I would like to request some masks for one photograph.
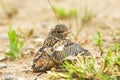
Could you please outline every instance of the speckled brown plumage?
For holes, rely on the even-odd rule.
[[[51,47],[57,42],[61,40],[67,39],[65,38],[68,36],[69,32],[69,30],[66,25],[62,24],[57,24],[59,25],[55,25],[54,28],[52,28],[47,37],[44,41],[42,47],[38,50],[41,52],[44,48]],[[38,55],[37,53],[36,56]]]
[[[57,65],[66,59],[67,57],[72,56],[77,56],[79,54],[83,54],[83,53],[88,56],[91,54],[88,52],[89,51],[83,48],[79,45],[73,42],[72,42],[68,39],[67,38],[67,37],[69,33],[69,29],[65,26],[67,25],[61,24],[57,24],[59,25],[54,25],[56,26],[52,29],[51,30],[48,35],[48,36],[45,40],[42,46],[39,50],[37,54],[35,56],[33,61],[33,65],[32,67],[34,72],[45,71],[50,69],[54,66]]]

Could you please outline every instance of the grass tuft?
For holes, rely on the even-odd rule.
[[[77,62],[72,64],[66,61],[63,65],[63,68],[67,70],[66,72],[61,72],[63,73],[57,72],[52,72],[50,75],[56,79],[63,79],[61,78],[68,80],[75,80],[73,79],[79,80],[77,79],[82,80],[117,80],[117,76],[118,77],[120,73],[119,72],[119,68],[120,66],[116,66],[118,67],[114,68],[114,59],[112,61],[111,56],[112,53],[114,53],[110,51],[110,53],[108,50],[107,56],[106,54],[104,58],[100,57],[102,58],[100,58],[102,62],[102,64],[99,63],[96,58],[95,58],[91,56],[89,57],[91,58],[87,58],[82,56],[78,58],[77,57]],[[113,58],[115,58],[115,54],[114,56]],[[101,65],[103,64],[106,66]]]
[[[11,5],[7,6],[3,3],[1,1],[0,5],[2,8],[7,17],[10,19],[15,16],[18,12],[17,8],[15,7],[17,6]]]
[[[18,58],[22,57],[21,56],[21,51],[23,47],[24,43],[23,39],[21,42],[20,39],[16,32],[14,32],[16,31],[12,29],[12,28],[11,26],[8,32],[8,35],[10,44],[9,48],[10,46],[10,51],[6,53],[6,57],[7,55],[8,57],[13,59]]]
[[[69,10],[62,7],[54,7],[56,6],[53,7],[55,12],[60,19],[68,18],[76,15],[77,14],[77,10],[72,8],[73,9],[69,9]]]
[[[81,17],[82,25],[83,25],[88,22],[91,21],[94,16],[95,18],[95,14],[93,14],[93,12],[86,7],[85,7],[83,11],[83,15],[81,15]]]
[[[95,37],[93,38],[95,42],[98,46],[101,46],[102,45],[101,34],[100,32],[97,32],[97,37]]]

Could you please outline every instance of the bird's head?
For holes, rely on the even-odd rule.
[[[59,24],[55,25],[55,27],[53,29],[52,28],[50,34],[55,37],[59,39],[65,39],[67,37],[70,32],[67,26],[63,24]]]

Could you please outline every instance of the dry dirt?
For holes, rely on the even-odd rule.
[[[8,51],[9,49],[9,40],[7,36],[7,33],[9,28],[9,24],[12,24],[14,28],[18,33],[22,34],[22,37],[24,37],[25,43],[22,53],[24,54],[24,57],[14,61],[12,61],[8,59],[4,61],[0,62],[7,64],[7,68],[0,69],[0,80],[6,75],[11,74],[15,74],[16,76],[24,78],[26,80],[33,80],[37,77],[39,73],[33,73],[31,68],[33,57],[33,56],[37,51],[39,48],[41,44],[46,37],[50,29],[56,24],[58,24],[58,23],[54,14],[48,2],[48,0],[0,0],[0,3],[4,3],[7,6],[12,5],[16,6],[18,11],[17,15],[13,16],[13,18],[12,19],[8,19],[5,14],[3,10],[4,9],[0,7],[0,57],[4,56],[4,53]],[[80,33],[78,38],[78,42],[85,48],[89,50],[91,53],[95,53],[99,52],[99,51],[95,45],[93,40],[93,36],[95,36],[98,31],[101,32],[102,36],[102,40],[104,41],[103,45],[106,47],[110,47],[114,45],[111,44],[114,44],[114,40],[119,40],[119,36],[116,35],[120,35],[120,0],[49,0],[51,1],[53,5],[60,6],[67,8],[75,8],[79,11],[79,15],[81,14],[82,8],[83,10],[85,6],[86,7],[92,11],[95,15],[95,17],[88,23],[86,23],[86,24]],[[69,26],[70,24],[72,27],[71,29],[73,33],[77,32],[75,30],[76,23],[75,18],[66,19],[61,19],[59,23],[63,23]],[[26,36],[26,33],[31,29],[35,31],[33,33],[31,37]],[[42,78],[39,80],[48,80],[46,74],[43,74],[38,77]],[[72,36],[71,39],[71,40],[75,41]],[[79,17],[78,15],[78,20],[80,17],[80,15]]]

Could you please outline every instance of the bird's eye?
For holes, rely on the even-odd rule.
[[[64,31],[55,31],[58,33],[64,33]]]
[[[57,33],[61,33],[61,31],[57,31]]]

